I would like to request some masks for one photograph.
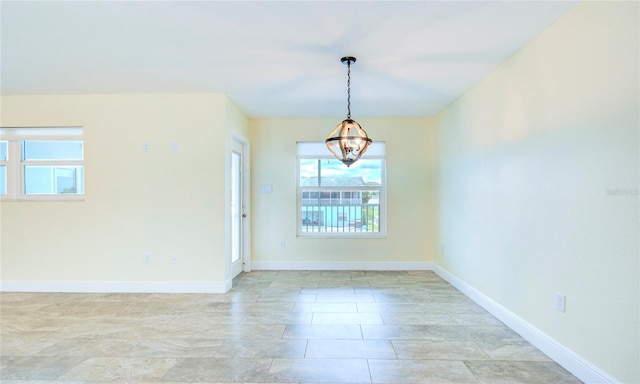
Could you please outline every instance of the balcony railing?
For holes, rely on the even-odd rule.
[[[361,232],[374,233],[380,231],[380,207],[379,203],[353,204],[342,204],[338,205],[333,202],[324,202],[325,199],[314,199],[314,204],[309,204],[303,201],[301,216],[302,220],[302,232],[325,232],[329,233],[342,232]]]

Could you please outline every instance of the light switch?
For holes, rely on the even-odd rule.
[[[260,189],[261,193],[272,193],[273,189],[272,185],[261,185]]]

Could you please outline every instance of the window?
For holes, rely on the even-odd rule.
[[[298,196],[298,237],[384,237],[386,232],[385,223],[385,143],[374,142],[362,158],[349,167],[333,157],[323,142],[302,142],[297,144]]]
[[[74,200],[81,199],[84,194],[84,147],[82,137],[82,128],[76,127],[39,128],[0,128],[1,139],[0,144],[0,194],[3,200]]]

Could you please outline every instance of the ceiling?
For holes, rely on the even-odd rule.
[[[421,117],[433,115],[457,98],[575,5],[575,1],[288,1],[122,1],[1,1],[1,91],[5,94],[171,93],[221,92],[227,94],[249,117],[341,117],[346,115],[347,69],[340,61],[341,56],[350,55],[358,59],[351,69],[351,108],[353,117]]]

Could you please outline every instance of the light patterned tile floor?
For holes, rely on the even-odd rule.
[[[499,383],[581,383],[577,379],[432,272],[424,271],[256,271],[240,275],[234,282],[234,288],[227,294],[96,294],[0,293],[0,381],[5,384],[182,383],[267,383],[326,384]]]

